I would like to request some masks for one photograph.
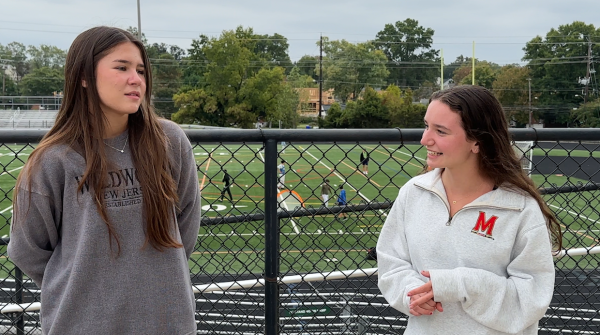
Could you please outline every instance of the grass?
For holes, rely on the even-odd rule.
[[[295,191],[301,196],[306,207],[321,207],[320,186],[326,177],[335,190],[344,183],[349,203],[355,204],[396,199],[399,188],[422,169],[426,152],[421,146],[411,145],[406,146],[371,144],[361,145],[339,144],[290,144],[278,155],[287,162],[286,187]],[[368,211],[360,219],[353,215],[346,221],[338,220],[332,215],[286,219],[280,221],[280,241],[281,273],[298,273],[376,267],[376,262],[365,260],[366,249],[375,245],[381,226],[385,220],[384,211]],[[234,215],[264,211],[264,155],[260,150],[261,146],[253,144],[233,145],[199,144],[194,149],[202,192],[203,215],[210,217]],[[197,249],[190,260],[191,273],[216,274],[264,273],[264,259],[265,231],[263,221],[201,227]],[[590,230],[599,218],[598,191],[544,196],[564,225],[568,227],[564,237],[564,246],[569,248],[595,245],[600,239],[597,232]],[[0,202],[0,211],[9,223],[12,192],[16,177],[32,148],[0,145],[0,163],[2,170],[0,189],[5,192]],[[572,177],[533,175],[534,183],[542,186],[574,184],[581,180]],[[218,202],[222,186],[223,169],[227,169],[233,180],[232,190],[234,201]],[[598,266],[594,256],[576,258],[566,257],[557,262],[562,267]],[[363,148],[370,151],[369,176],[360,173],[359,157]],[[12,270],[12,264],[4,258],[1,263],[0,277]],[[0,228],[0,235],[8,234],[8,222]],[[548,151],[549,155],[562,155],[559,149]],[[335,204],[336,196],[331,195],[330,205]]]

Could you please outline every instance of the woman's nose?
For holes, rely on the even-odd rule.
[[[424,133],[423,133],[421,141],[420,140],[421,145],[427,146],[429,145],[433,145],[432,140],[429,136],[429,132],[428,129],[425,129]]]

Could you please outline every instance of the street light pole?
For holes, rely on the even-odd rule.
[[[531,78],[528,78],[529,96],[529,127],[532,128],[533,128],[532,121],[533,123],[532,116],[531,99]]]
[[[138,23],[138,38],[141,42],[142,39],[141,24],[140,4],[140,0],[137,0],[137,5]]]

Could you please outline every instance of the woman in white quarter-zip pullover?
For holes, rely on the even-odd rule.
[[[485,88],[465,85],[433,93],[425,117],[425,129],[421,142],[427,149],[427,166],[433,170],[412,179],[402,187],[381,232],[377,245],[380,290],[391,306],[410,316],[405,334],[537,334],[538,322],[543,316],[551,301],[555,275],[551,248],[560,249],[562,236],[559,223],[541,197],[533,183],[524,173],[511,145],[507,121],[499,101]]]

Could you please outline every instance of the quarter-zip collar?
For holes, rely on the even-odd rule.
[[[465,206],[462,208],[464,209],[476,207],[481,207],[503,209],[509,210],[522,211],[525,206],[526,196],[508,188],[503,185],[492,191],[486,193]],[[438,168],[415,179],[415,186],[435,194],[442,200],[449,212],[450,207],[441,177],[442,169]]]

